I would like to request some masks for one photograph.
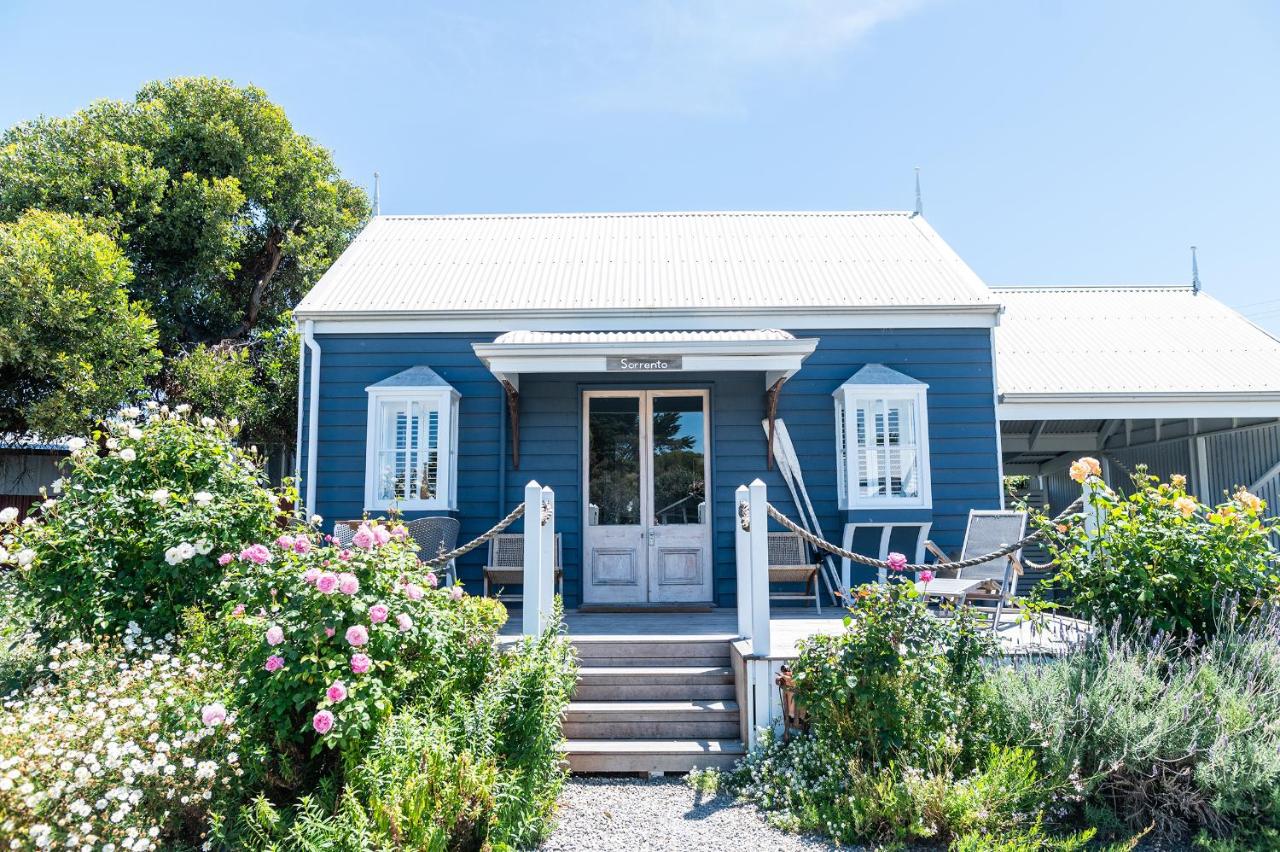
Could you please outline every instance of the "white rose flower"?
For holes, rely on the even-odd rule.
[[[147,400],[144,404],[147,409],[153,410],[159,407],[159,403],[154,400]]]
[[[118,438],[112,437],[106,440],[106,446],[108,450],[114,450],[118,448],[119,444]]]
[[[31,516],[25,517],[22,523],[23,527],[29,528],[35,526],[36,522],[35,518]]]
[[[195,544],[195,551],[201,555],[206,555],[212,551],[212,543],[205,539],[200,539]]]
[[[2,546],[0,546],[0,564],[4,564],[8,562],[9,558],[9,554],[7,550]]]
[[[319,514],[313,514],[310,518],[311,525],[316,526],[320,526],[323,522],[323,517]]]
[[[213,499],[213,495],[206,491],[201,491],[194,494],[193,497],[194,502],[200,507],[206,507],[210,505]]]
[[[19,510],[15,507],[7,507],[0,511],[0,523],[5,525],[10,524],[16,521],[19,513]]]
[[[196,552],[195,548],[190,542],[181,542],[176,548],[178,554],[182,562],[188,560],[194,556]]]
[[[170,565],[176,565],[183,561],[176,547],[170,547],[165,552],[165,560]]]
[[[185,404],[180,404],[175,407],[174,411],[179,414],[184,414],[189,413],[191,409],[191,405],[183,403]]]
[[[24,548],[18,552],[16,556],[17,564],[22,567],[26,567],[32,563],[36,555],[35,551],[29,548]]]
[[[133,462],[136,458],[136,452],[131,448],[126,448],[121,450],[119,456],[124,462]]]
[[[86,440],[80,437],[73,437],[67,443],[68,448],[72,453],[77,452],[85,447],[87,443]]]
[[[170,493],[167,489],[161,488],[155,490],[151,495],[151,500],[158,505],[166,505],[170,498]]]
[[[141,412],[136,406],[129,406],[122,409],[120,413],[124,417],[130,419],[134,419],[138,417]]]
[[[128,431],[128,437],[134,440],[140,440],[143,436],[143,430],[136,426],[131,426]]]
[[[51,483],[51,490],[56,494],[62,493],[64,489],[64,480],[60,478]]]
[[[210,417],[206,416],[201,419],[202,425],[206,428],[212,428],[216,425],[216,421]]]

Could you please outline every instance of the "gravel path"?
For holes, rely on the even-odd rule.
[[[695,850],[702,852],[732,852],[822,850],[835,848],[818,839],[784,833],[769,826],[753,805],[736,802],[730,795],[697,792],[678,778],[639,779],[635,778],[571,777],[560,798],[559,827],[540,848],[544,852],[639,852],[643,850]]]

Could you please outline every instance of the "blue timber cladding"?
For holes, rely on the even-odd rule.
[[[646,377],[602,373],[525,375],[521,377],[521,467],[514,471],[504,437],[505,402],[499,384],[473,353],[471,343],[492,341],[494,334],[318,335],[322,352],[316,509],[330,522],[363,513],[367,386],[415,365],[429,366],[459,391],[458,506],[462,542],[483,532],[523,498],[523,485],[532,478],[554,489],[557,500],[557,528],[564,536],[566,607],[581,602],[581,391],[596,388],[696,387],[710,390],[715,600],[722,607],[736,604],[733,541],[733,491],[758,476],[768,484],[770,500],[793,518],[799,516],[777,471],[765,470],[764,379],[762,373],[694,373]],[[816,351],[782,390],[778,413],[788,424],[809,493],[828,538],[838,542],[845,521],[933,520],[932,536],[946,551],[959,548],[970,508],[999,508],[999,483],[990,332],[986,329],[796,331],[797,336],[820,338]],[[928,396],[933,493],[933,510],[885,510],[842,512],[837,509],[833,390],[866,363],[881,363],[930,384]],[[486,552],[482,547],[461,560],[459,570],[470,591],[477,592]],[[304,411],[309,411],[309,380],[304,383]],[[854,580],[872,577],[855,569]]]

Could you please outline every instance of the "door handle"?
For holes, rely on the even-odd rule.
[[[647,532],[647,541],[649,546],[655,545],[656,541],[656,530],[651,527]]]

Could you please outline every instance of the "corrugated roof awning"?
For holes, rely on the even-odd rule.
[[[473,344],[474,352],[499,379],[517,390],[522,373],[629,373],[646,375],[688,372],[753,371],[764,372],[766,389],[794,374],[817,346],[817,338],[797,338],[785,331],[771,329],[731,331],[595,332],[563,332],[513,331],[500,335],[490,344]]]

